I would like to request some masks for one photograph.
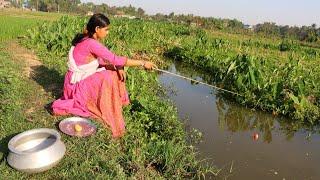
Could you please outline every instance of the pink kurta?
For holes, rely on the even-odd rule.
[[[125,87],[125,83],[119,80],[117,71],[111,70],[104,70],[100,72],[97,72],[82,80],[74,84],[71,83],[72,71],[68,70],[65,76],[63,96],[59,99],[53,102],[52,108],[55,115],[64,115],[71,114],[86,117],[92,117],[100,120],[112,130],[113,137],[119,137],[123,135],[125,131],[125,125],[122,113],[122,106],[129,104],[129,99]],[[115,55],[99,42],[91,38],[86,38],[75,46],[73,53],[73,57],[77,66],[79,66],[90,63],[94,59],[99,59],[99,64],[104,65],[109,63],[118,66],[123,66],[126,62],[126,58]]]

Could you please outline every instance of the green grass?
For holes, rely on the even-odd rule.
[[[27,31],[27,29],[32,27],[36,25],[38,22],[37,20],[33,19],[24,19],[20,17],[5,16],[1,15],[0,18],[0,26],[3,27],[0,33],[0,41],[2,42],[6,40],[14,38],[19,36],[23,37],[22,36],[26,35]]]
[[[63,15],[64,14],[59,14],[40,12],[34,12],[26,11],[11,9],[2,9],[0,12],[0,26],[2,27],[0,33],[0,41],[2,42],[6,40],[11,39],[18,37],[22,37],[26,35],[27,33],[27,29],[33,27],[38,24],[42,23],[46,21],[52,21],[57,19]]]
[[[14,30],[2,35],[4,40],[0,44],[0,154],[0,179],[89,179],[93,178],[102,179],[170,179],[197,178],[216,169],[211,167],[207,168],[197,159],[194,147],[186,143],[187,136],[182,123],[178,118],[176,108],[168,101],[163,99],[163,90],[158,86],[157,74],[134,69],[127,69],[128,76],[127,85],[130,94],[131,104],[123,110],[125,118],[127,133],[123,138],[116,140],[111,138],[111,132],[98,123],[94,121],[98,128],[98,132],[93,136],[85,139],[68,137],[62,133],[62,139],[68,149],[62,161],[54,168],[43,173],[29,175],[12,169],[7,163],[5,159],[8,153],[7,142],[16,134],[30,129],[43,127],[57,129],[57,125],[64,117],[55,117],[50,115],[46,108],[54,99],[60,97],[66,65],[60,57],[51,52],[41,51],[41,47],[32,49],[37,53],[44,64],[36,68],[31,80],[22,73],[26,62],[22,59],[18,59],[14,56],[19,50],[9,51],[7,45],[14,42],[13,38],[20,34]]]
[[[173,106],[157,97],[157,92],[159,93],[155,79],[156,75],[148,75],[142,71],[136,71],[130,70],[128,84],[131,84],[130,88],[132,104],[124,110],[127,127],[127,132],[126,136],[119,140],[113,140],[110,132],[98,123],[98,133],[94,136],[85,139],[73,138],[63,135],[61,136],[67,147],[67,151],[66,155],[60,164],[56,167],[44,173],[32,175],[21,173],[9,167],[4,159],[8,152],[6,145],[11,137],[16,134],[30,129],[43,127],[57,129],[57,123],[64,117],[53,117],[42,107],[53,100],[52,95],[53,91],[48,90],[48,86],[60,80],[63,76],[54,69],[51,69],[45,66],[39,67],[36,71],[35,81],[26,78],[21,75],[22,66],[16,68],[16,62],[21,63],[18,59],[15,63],[9,53],[1,52],[1,82],[0,91],[2,92],[0,108],[1,112],[0,120],[1,158],[2,160],[0,165],[1,177],[5,179],[10,178],[18,179],[31,178],[40,179],[47,178],[51,179],[70,178],[105,178],[109,179],[142,178],[179,178],[196,176],[206,172],[195,158],[193,148],[186,144],[185,139],[186,135],[183,129],[182,123],[178,120],[176,110]],[[31,113],[26,113],[31,107],[35,111]],[[46,91],[40,91],[43,87]]]
[[[26,19],[42,20],[47,20],[49,21],[56,20],[62,16],[67,14],[61,13],[52,13],[37,11],[32,11],[19,9],[11,8],[5,8],[0,10],[0,15],[3,16],[20,17]]]

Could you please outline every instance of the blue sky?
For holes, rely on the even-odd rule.
[[[296,26],[309,25],[315,23],[320,27],[320,0],[82,0],[82,2],[93,2],[96,4],[105,3],[112,6],[119,6],[130,5],[143,8],[147,14],[154,14],[159,12],[165,14],[172,12],[176,14],[191,14],[203,16],[209,16],[221,18],[235,18],[249,24],[255,24],[265,22],[274,22],[281,25],[298,25]]]

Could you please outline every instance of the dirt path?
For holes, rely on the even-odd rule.
[[[30,50],[26,48],[21,45],[16,41],[9,41],[7,45],[7,51],[11,54],[12,60],[16,62],[17,66],[22,66],[22,71],[21,75],[25,81],[26,79],[28,86],[28,91],[32,91],[28,94],[28,98],[23,100],[24,102],[25,115],[27,119],[27,121],[31,122],[38,121],[42,121],[42,123],[46,123],[45,120],[49,115],[50,105],[49,105],[53,98],[51,94],[47,92],[43,86],[37,82],[35,77],[38,76],[39,72],[36,72],[44,66],[40,61],[38,57]]]
[[[23,64],[24,66],[23,70],[23,75],[30,78],[34,75],[34,69],[42,65],[37,56],[31,51],[25,48],[18,44],[18,42],[14,41],[10,41],[8,44],[8,48],[10,53],[14,59],[14,60],[18,62],[18,66],[19,65]],[[10,50],[14,50],[14,53],[11,53]]]

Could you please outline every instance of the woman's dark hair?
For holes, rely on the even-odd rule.
[[[97,26],[101,28],[103,28],[109,25],[110,24],[110,20],[104,15],[100,13],[96,13],[98,14],[94,14],[89,20],[83,33],[78,33],[74,38],[72,41],[72,45],[74,46],[83,40],[84,37],[87,37],[92,38],[92,37],[95,32],[95,30]]]

